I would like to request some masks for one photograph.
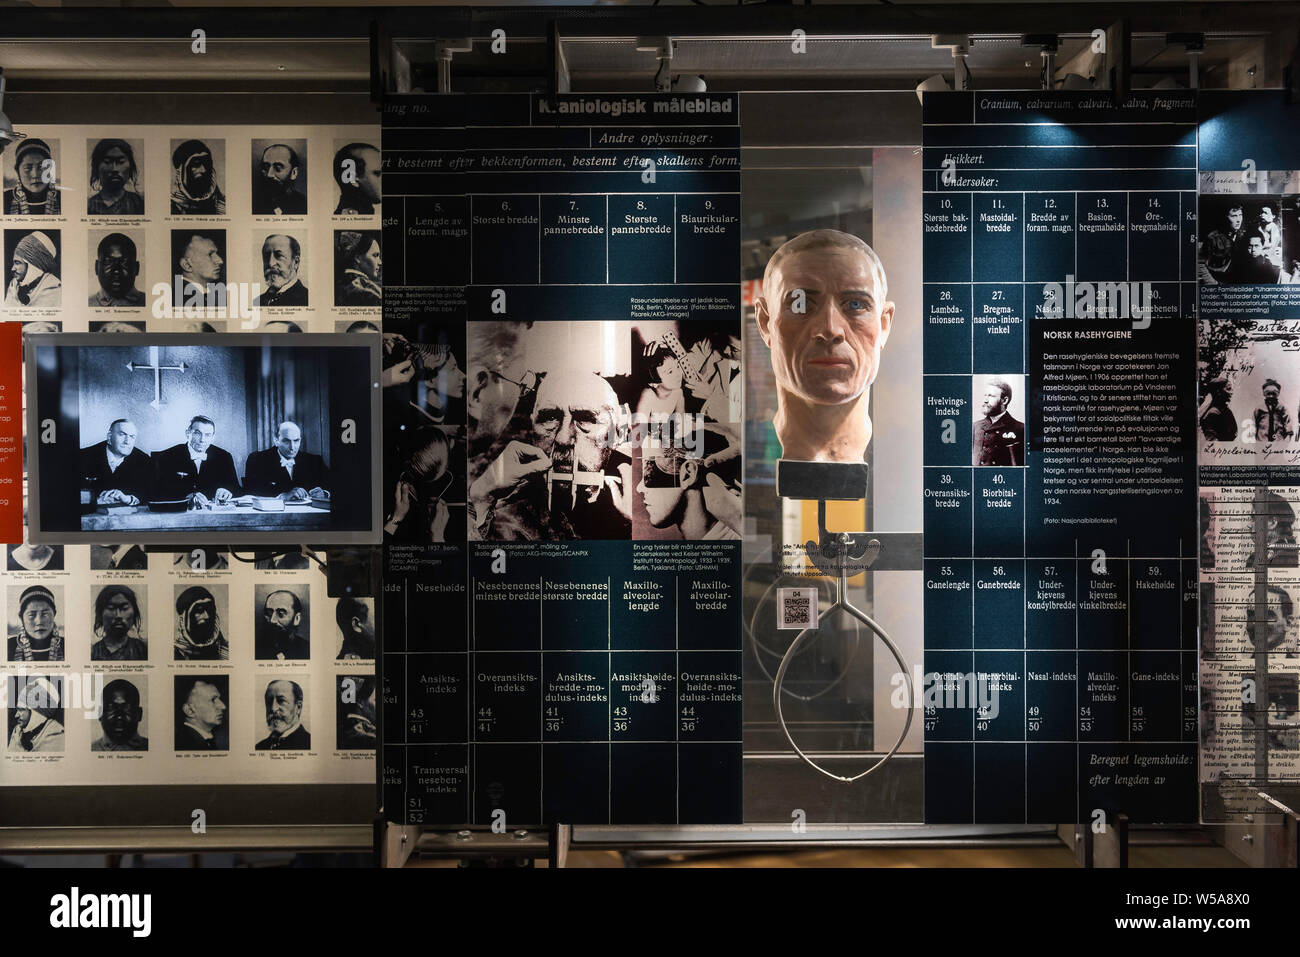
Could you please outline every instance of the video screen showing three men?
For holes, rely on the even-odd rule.
[[[289,347],[176,344],[128,346],[36,345],[35,355],[39,431],[39,529],[52,532],[82,532],[79,541],[131,533],[170,532],[183,536],[194,529],[286,533],[372,532],[371,345]]]

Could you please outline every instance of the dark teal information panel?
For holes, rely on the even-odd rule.
[[[1136,822],[1197,820],[1196,501],[1196,111],[1191,94],[1139,94],[1118,106],[1103,95],[1013,92],[926,94],[924,104],[924,327],[925,713],[926,818],[927,822],[1036,823],[1108,820],[1122,812]]]

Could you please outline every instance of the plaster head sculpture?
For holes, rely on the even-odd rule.
[[[758,331],[770,351],[779,402],[774,424],[784,458],[804,461],[862,462],[873,433],[869,413],[870,389],[878,373],[881,353],[890,332],[895,306],[888,300],[885,268],[869,245],[856,237],[838,230],[818,229],[801,234],[779,247],[766,265],[761,294],[755,302]]]

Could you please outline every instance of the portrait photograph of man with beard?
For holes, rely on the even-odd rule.
[[[224,216],[226,212],[226,199],[223,190],[225,167],[225,141],[221,139],[205,140],[171,140],[172,151],[171,158],[172,174],[170,209],[172,216]]]

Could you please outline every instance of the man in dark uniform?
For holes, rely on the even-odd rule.
[[[1011,387],[1004,380],[994,379],[988,382],[981,401],[981,410],[985,416],[975,425],[973,445],[973,461],[976,466],[1024,466],[1024,424],[1016,419],[1007,411],[1012,395]]]
[[[156,497],[162,500],[187,499],[191,507],[206,507],[212,504],[227,503],[241,491],[232,456],[228,451],[211,444],[215,431],[215,423],[209,418],[199,415],[192,418],[186,432],[187,441],[155,454],[157,474]]]
[[[153,464],[149,455],[135,447],[137,432],[136,425],[127,418],[118,418],[111,423],[104,441],[80,450],[81,488],[89,490],[91,505],[138,505],[149,501],[152,486]]]
[[[255,750],[307,750],[311,748],[310,734],[301,724],[303,694],[301,686],[296,682],[288,680],[275,680],[268,683],[265,692],[266,724],[270,732],[267,737],[256,743]]]
[[[246,462],[244,488],[249,494],[279,498],[293,502],[306,502],[310,500],[328,500],[330,496],[326,488],[329,482],[328,470],[321,456],[301,450],[301,430],[295,422],[287,421],[280,424],[274,437],[274,447],[251,453]]]

